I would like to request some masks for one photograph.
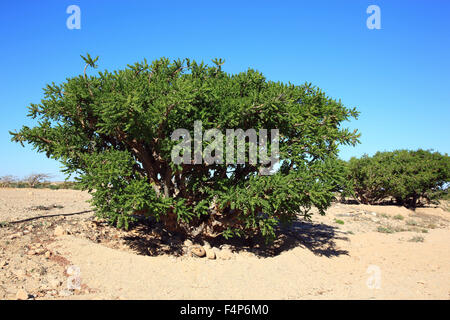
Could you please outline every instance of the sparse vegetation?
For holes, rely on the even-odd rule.
[[[414,237],[407,241],[412,242],[424,242],[424,237],[420,236],[414,236]]]
[[[48,188],[53,190],[64,189],[72,189],[77,190],[81,189],[80,184],[74,181],[66,181],[58,183],[46,181],[45,180],[52,176],[45,174],[32,174],[22,179],[18,179],[17,177],[10,175],[0,177],[0,187],[9,188],[24,188],[31,187],[37,189]]]
[[[5,227],[6,227],[10,224],[6,221],[0,221],[0,228]]]
[[[344,223],[344,221],[339,219],[335,219],[335,221],[338,225],[339,224],[343,225]]]
[[[414,220],[410,219],[406,221],[406,224],[409,226],[417,226],[418,224],[418,222]]]
[[[391,234],[389,233],[394,233],[394,230],[392,228],[383,226],[378,226],[377,231],[381,233],[386,233]]]
[[[1,177],[0,178],[0,187],[9,187],[14,183],[17,181],[17,177],[16,177],[12,175],[6,175]]]
[[[29,187],[34,188],[38,185],[43,183],[43,182],[51,177],[49,174],[41,173],[33,173],[24,178],[27,183],[28,183]]]
[[[393,217],[395,220],[403,220],[404,218],[402,215],[398,214]]]

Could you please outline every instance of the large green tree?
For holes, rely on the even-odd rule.
[[[85,189],[93,194],[92,202],[98,214],[121,227],[126,227],[135,214],[153,216],[170,228],[192,235],[218,236],[251,235],[259,232],[268,239],[273,238],[275,228],[278,224],[295,220],[299,214],[309,218],[311,206],[317,207],[321,214],[329,206],[334,192],[340,188],[345,178],[337,162],[338,146],[342,144],[356,145],[359,134],[342,127],[342,122],[358,116],[357,110],[344,107],[342,103],[326,96],[324,92],[310,84],[298,85],[269,81],[259,72],[251,69],[237,74],[229,74],[222,70],[223,61],[215,59],[210,66],[187,59],[172,61],[164,57],[149,64],[145,61],[114,72],[103,71],[94,76],[86,75],[88,66],[96,68],[96,60],[87,55],[83,74],[59,84],[47,85],[42,103],[29,105],[29,117],[39,119],[35,127],[24,126],[17,132],[11,132],[13,141],[31,143],[38,151],[62,162],[66,173],[75,175]],[[248,151],[245,164],[203,163],[175,164],[171,158],[171,151],[178,142],[170,138],[175,129],[186,128],[193,137],[194,121],[201,121],[204,129],[215,128],[224,132],[228,129],[256,129],[278,129],[280,134],[279,149],[281,165],[274,175],[261,175],[261,163],[248,163]],[[209,142],[203,141],[201,148],[205,148]],[[267,149],[273,148],[270,139]]]

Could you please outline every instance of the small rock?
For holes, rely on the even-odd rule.
[[[193,245],[192,241],[188,239],[184,241],[184,246],[189,247]]]
[[[57,226],[54,231],[54,235],[57,236],[62,236],[68,233],[66,231],[63,227],[60,226]]]
[[[216,255],[214,251],[210,248],[208,249],[206,249],[206,256],[207,258],[212,260],[216,259]]]
[[[46,251],[44,255],[46,257],[44,258],[48,258],[47,259],[51,257],[51,252],[50,251]]]
[[[48,284],[49,284],[51,288],[55,288],[59,287],[62,283],[63,282],[58,279],[54,277],[50,277],[49,279],[48,277]]]
[[[46,250],[43,248],[39,248],[35,250],[35,253],[39,255],[44,254]]]
[[[369,212],[369,214],[371,214],[373,216],[377,216],[377,213],[375,212]]]
[[[247,258],[254,258],[256,257],[254,253],[252,252],[246,251],[242,251],[244,252],[240,253],[241,256]]]
[[[203,247],[206,249],[211,249],[211,246],[208,242],[204,241]]]
[[[19,300],[27,300],[29,296],[28,297],[28,293],[25,290],[21,289],[20,288],[16,294],[16,299]]]
[[[2,268],[8,264],[6,261],[0,261],[0,268]]]
[[[224,248],[225,249],[221,249],[218,254],[218,258],[222,260],[228,260],[232,259],[234,255],[230,249]]]
[[[8,237],[12,240],[13,240],[13,239],[21,237],[23,234],[24,233],[19,232],[14,234],[13,234]]]
[[[73,295],[73,292],[69,290],[65,289],[60,291],[59,291],[58,295],[62,297],[67,297]]]
[[[30,250],[26,253],[29,255],[35,255],[36,254],[35,250]]]
[[[55,290],[52,290],[47,293],[48,296],[48,294],[52,296],[55,296],[59,293]]]
[[[198,246],[193,246],[190,248],[190,252],[194,255],[198,257],[203,257],[207,254],[206,253],[205,249],[201,246],[197,245]]]

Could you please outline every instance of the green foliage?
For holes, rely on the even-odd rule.
[[[409,207],[415,207],[420,204],[420,201],[430,201],[444,197],[448,192],[448,183],[450,180],[450,158],[447,154],[443,155],[437,152],[426,151],[420,149],[416,151],[398,150],[391,152],[378,152],[372,158],[365,155],[359,159],[355,158],[350,159],[347,165],[347,171],[348,177],[355,195],[360,202],[367,204],[374,204],[389,197],[396,200],[397,203]]]
[[[231,237],[260,233],[268,239],[274,238],[276,225],[292,222],[299,212],[308,219],[312,205],[322,213],[330,204],[334,192],[339,191],[345,183],[345,173],[337,158],[338,146],[358,144],[358,133],[341,127],[341,123],[359,115],[355,109],[348,109],[340,102],[327,97],[323,91],[309,84],[299,86],[269,81],[260,73],[252,69],[236,74],[227,74],[222,70],[223,60],[214,60],[212,66],[187,59],[172,61],[162,58],[150,64],[144,61],[114,72],[103,71],[94,76],[86,75],[86,67],[96,67],[97,58],[86,57],[84,75],[71,78],[59,85],[53,83],[44,89],[44,98],[40,104],[31,104],[29,117],[39,120],[34,128],[23,126],[19,132],[13,134],[12,141],[31,143],[36,150],[62,162],[67,174],[75,174],[82,187],[93,193],[92,201],[97,213],[120,227],[126,227],[136,214],[151,216],[161,221],[169,228],[195,235]],[[279,129],[281,169],[272,176],[260,176],[261,164],[189,164],[175,165],[171,160],[171,150],[176,143],[170,138],[173,131],[180,128],[189,130],[192,137],[194,120],[202,121],[204,129],[216,128],[223,132],[227,129]]]
[[[394,233],[394,230],[390,229],[392,228],[382,226],[378,226],[377,231],[381,233],[386,233],[391,234],[389,233]]]

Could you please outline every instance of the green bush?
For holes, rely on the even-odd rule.
[[[357,199],[361,202],[367,204],[375,204],[387,198],[391,198],[395,200],[397,204],[409,207],[415,207],[425,201],[429,203],[434,200],[448,195],[448,184],[450,180],[450,158],[447,154],[443,155],[437,152],[426,151],[420,149],[416,151],[398,150],[391,152],[378,152],[372,158],[365,155],[359,159],[355,158],[350,159],[347,164],[347,174],[354,193]]]
[[[237,74],[227,74],[222,69],[223,60],[214,60],[212,66],[186,59],[170,62],[166,57],[149,64],[145,61],[114,72],[103,71],[94,76],[82,75],[68,79],[65,83],[48,85],[41,104],[31,104],[29,116],[40,120],[34,128],[24,126],[18,133],[11,133],[13,142],[30,142],[38,151],[62,162],[68,174],[75,173],[82,187],[93,194],[92,202],[98,214],[120,227],[126,227],[136,214],[151,216],[163,222],[168,229],[184,232],[190,235],[223,236],[262,234],[267,239],[273,238],[277,224],[293,221],[299,212],[308,218],[313,205],[323,214],[334,194],[346,180],[337,158],[338,146],[342,144],[356,145],[359,133],[341,127],[342,122],[358,116],[356,109],[348,109],[340,102],[327,97],[323,91],[309,84],[299,86],[269,81],[260,73],[251,69]],[[281,167],[274,175],[261,175],[262,164],[249,164],[247,153],[245,164],[176,164],[171,161],[171,152],[174,145],[170,135],[177,129],[186,128],[192,136],[195,120],[202,121],[204,129],[217,128],[223,132],[227,129],[279,129]],[[88,55],[85,66],[96,67],[95,60]],[[202,150],[209,144],[203,139]],[[273,148],[269,139],[268,149]]]

